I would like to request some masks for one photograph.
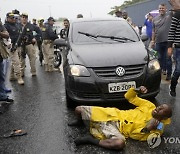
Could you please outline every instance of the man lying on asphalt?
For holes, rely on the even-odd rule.
[[[125,138],[129,137],[133,139],[142,141],[146,141],[149,135],[156,132],[162,135],[165,125],[170,124],[170,118],[172,115],[172,111],[171,107],[166,104],[163,104],[157,107],[149,101],[141,98],[136,95],[140,92],[143,93],[147,93],[147,87],[141,86],[138,91],[133,88],[130,89],[126,92],[125,97],[128,101],[137,107],[134,109],[124,110],[120,110],[116,108],[107,108],[92,106],[78,106],[75,108],[75,112],[78,117],[77,120],[73,121],[67,125],[72,126],[78,126],[84,122],[89,128],[91,135],[84,136],[76,139],[75,142],[76,145],[85,144],[91,144],[98,145],[105,148],[114,149],[119,150],[125,148]]]

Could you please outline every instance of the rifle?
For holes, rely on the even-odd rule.
[[[23,31],[20,31],[19,35],[15,43],[11,49],[11,53],[12,52],[16,51],[17,48],[20,43],[21,43],[22,48],[23,50],[21,52],[23,58],[27,57],[26,56],[25,47],[24,41],[22,41],[23,36],[25,33],[25,31],[27,23],[22,30]]]
[[[21,51],[21,55],[25,60],[26,56],[26,50],[24,40],[21,45],[22,49]]]

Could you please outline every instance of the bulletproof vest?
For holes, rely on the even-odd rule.
[[[37,26],[39,25],[33,25],[34,29],[33,31],[33,35],[36,39],[38,42],[42,37],[42,33],[39,27]]]
[[[39,26],[40,29],[42,33],[42,38],[45,38],[45,34],[46,28],[43,24],[43,26]]]
[[[4,23],[6,24],[4,25],[8,32],[10,36],[12,44],[13,43],[15,43],[20,33],[20,30],[17,24],[16,23],[12,23],[6,22],[8,23]]]
[[[33,33],[34,28],[32,24],[28,23],[27,23],[23,29],[23,27],[21,24],[22,36],[22,42],[26,44],[28,44],[32,43],[32,39],[34,38]]]
[[[46,24],[45,27],[45,31],[43,33],[43,40],[54,40],[59,37],[57,35],[54,31],[53,28],[54,27],[48,24]]]

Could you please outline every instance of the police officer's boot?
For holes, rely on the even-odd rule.
[[[15,69],[11,68],[9,80],[11,81],[15,81],[16,79],[14,75],[14,70]]]
[[[23,85],[24,85],[24,81],[21,76],[22,75],[18,75],[17,78],[17,80],[18,84]]]
[[[32,72],[32,76],[36,76],[36,72]]]
[[[15,81],[16,79],[14,75],[15,74],[10,74],[9,80],[11,81]]]
[[[53,71],[53,66],[52,65],[48,65],[48,71],[51,72]]]
[[[44,66],[45,68],[46,73],[48,70],[48,65],[46,63]]]
[[[20,72],[21,77],[24,77],[24,70],[21,70],[21,74]]]

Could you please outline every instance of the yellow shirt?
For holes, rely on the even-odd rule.
[[[158,133],[162,134],[164,129],[160,131],[161,130],[153,130],[149,133],[145,133],[141,132],[141,131],[147,124],[152,118],[152,112],[156,107],[154,104],[147,100],[138,97],[136,92],[135,92],[133,88],[131,88],[126,92],[125,97],[128,101],[138,107],[134,108],[136,109],[124,110],[120,110],[116,108],[110,108],[96,107],[92,107],[91,114],[91,121],[94,122],[100,122],[115,121],[119,121],[120,123],[120,127],[119,129],[122,134],[127,138],[129,137],[133,139],[139,140],[143,141],[148,139],[147,138],[150,134],[151,133],[156,132],[160,132]],[[168,120],[164,120],[160,121],[164,124],[164,126],[170,123],[170,119],[166,119]],[[106,139],[101,137],[103,136],[96,134],[91,134],[94,136],[100,139]],[[92,132],[91,129],[91,125],[90,128],[90,132]]]

